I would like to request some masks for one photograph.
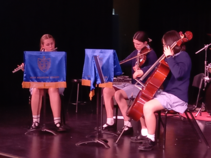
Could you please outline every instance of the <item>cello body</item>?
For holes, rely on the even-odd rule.
[[[138,121],[143,115],[143,107],[145,103],[152,99],[158,90],[162,85],[168,74],[169,74],[170,70],[167,63],[166,63],[163,58],[160,63],[156,70],[153,73],[148,79],[144,88],[138,94],[136,98],[130,108],[128,109],[127,114],[129,117],[136,121]]]

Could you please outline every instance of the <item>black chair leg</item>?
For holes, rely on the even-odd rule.
[[[157,114],[157,124],[156,122],[157,126],[156,131],[157,129],[156,134],[156,141],[159,142],[160,130],[161,114],[161,111],[158,111]]]
[[[160,129],[160,124],[161,124],[164,130],[163,135],[163,149],[165,149],[166,139],[166,132],[167,118],[168,111],[165,112],[164,121],[162,120],[161,115],[161,111],[158,111],[158,115],[157,126],[156,138],[158,142],[159,141]]]
[[[80,86],[78,82],[77,84],[77,91],[76,104],[76,114],[78,112],[78,108],[79,100],[79,86]]]
[[[163,124],[164,129],[163,140],[163,147],[165,150],[166,138],[166,129],[167,121],[167,117],[168,111],[166,111],[165,114],[165,118]]]
[[[209,144],[206,139],[203,133],[199,127],[193,115],[190,111],[186,111],[185,114],[191,125],[195,132],[199,138],[201,137],[207,146],[207,148],[210,148]],[[188,112],[190,114],[191,118],[190,120],[190,117],[188,116]],[[192,118],[192,122],[191,120]]]
[[[187,112],[185,112],[186,117],[189,123],[191,126],[195,134],[198,137],[199,141],[201,142],[200,138],[201,139],[197,131],[197,129],[194,127],[194,123],[191,120]],[[195,119],[195,118],[194,118]],[[197,123],[196,123],[197,124]],[[196,126],[197,126],[197,125]]]
[[[68,103],[69,104],[73,103],[70,101],[72,101],[72,97],[74,85],[74,83],[72,83],[71,88],[71,90]]]
[[[67,109],[65,104],[64,103],[64,96],[60,96],[61,100],[61,124],[64,125],[65,125],[65,120],[66,122],[65,118],[66,114],[65,116],[66,109]]]
[[[115,118],[116,116],[115,120],[116,118],[116,123],[115,121],[117,127],[118,117],[118,104],[116,107],[116,111]]]
[[[166,121],[165,120],[167,120],[167,115],[168,111],[166,111],[165,116],[164,120],[165,118],[164,123],[162,120],[161,115],[161,111],[156,112],[158,113],[157,125],[156,138],[158,143],[159,141],[160,132],[161,128],[160,130],[161,127],[160,126],[161,124],[163,128],[166,129],[166,122],[165,124]]]

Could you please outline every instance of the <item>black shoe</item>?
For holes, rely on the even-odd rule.
[[[139,135],[137,136],[131,137],[131,142],[140,143],[142,143],[146,141],[147,139],[147,137],[145,136]]]
[[[39,122],[33,122],[32,125],[29,130],[31,131],[35,130],[39,130],[40,129],[40,125]]]
[[[152,139],[147,138],[146,139],[138,148],[138,150],[145,151],[149,151],[153,149],[153,147],[157,144],[151,140]]]
[[[115,123],[112,125],[110,125],[106,123],[107,126],[106,127],[102,127],[102,130],[107,131],[116,131],[116,124]]]
[[[122,135],[133,135],[133,127],[123,126],[122,130],[117,132],[117,134],[121,134],[123,132],[123,134]],[[124,131],[124,132],[123,132]]]
[[[68,130],[63,126],[61,126],[63,125],[59,122],[55,124],[57,132],[64,132]]]

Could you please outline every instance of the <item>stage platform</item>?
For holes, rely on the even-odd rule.
[[[95,137],[86,138],[87,135],[91,134],[96,126],[96,122],[95,103],[91,103],[86,105],[79,105],[78,113],[75,113],[75,105],[67,105],[68,109],[66,111],[66,124],[68,131],[64,133],[59,133],[55,136],[51,134],[43,132],[33,132],[27,135],[24,134],[31,124],[31,111],[29,105],[1,105],[0,110],[0,158],[6,158],[10,157],[17,158],[188,158],[186,157],[195,158],[210,158],[211,154],[211,149],[208,149],[204,142],[199,142],[196,136],[186,118],[181,119],[181,117],[169,117],[167,126],[166,145],[166,149],[162,149],[163,143],[163,135],[161,130],[159,142],[152,151],[142,152],[138,150],[139,143],[132,143],[130,140],[130,136],[124,136],[119,140],[118,144],[115,145],[116,137],[108,134],[103,134],[100,138],[106,139],[110,148],[106,149],[102,144],[85,144],[80,146],[76,146],[77,142],[90,140]],[[198,123],[210,145],[211,143],[211,137],[210,133],[211,129],[211,120],[204,111],[201,116],[196,117]],[[49,106],[47,109],[47,127],[54,129],[52,114]],[[140,130],[140,126],[139,122],[132,121],[135,136]],[[123,125],[123,120],[119,118],[117,128],[121,129]],[[105,111],[103,108],[104,114],[104,121],[105,119]],[[202,117],[207,119],[205,120],[200,118]],[[119,117],[121,114],[119,111]]]

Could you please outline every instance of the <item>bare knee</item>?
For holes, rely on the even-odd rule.
[[[58,95],[59,93],[59,92],[58,88],[49,88],[48,91],[49,95]]]
[[[151,100],[145,103],[143,108],[144,114],[145,116],[146,114],[149,115],[156,113],[154,112],[164,109],[163,107],[158,100],[154,99]]]
[[[117,102],[118,102],[123,99],[125,99],[123,94],[121,90],[119,90],[115,92],[114,97]]]
[[[121,93],[118,91],[117,90],[114,94],[114,97],[116,101],[119,101],[121,97]]]
[[[119,101],[123,99],[127,99],[127,95],[125,91],[121,90],[119,90],[115,92],[114,96],[116,101]]]
[[[107,98],[113,97],[113,96],[115,92],[114,88],[104,88],[103,91],[103,96]]]
[[[153,109],[150,103],[148,102],[146,102],[143,107],[143,112],[145,116],[149,114],[153,113]]]
[[[33,87],[32,94],[33,95],[41,95],[42,97],[43,93],[43,90],[42,89],[34,88]]]

